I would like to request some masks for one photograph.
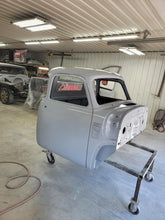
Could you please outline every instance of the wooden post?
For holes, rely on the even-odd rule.
[[[160,97],[162,89],[163,89],[163,85],[165,81],[165,72],[164,70],[164,74],[161,84],[157,97]]]

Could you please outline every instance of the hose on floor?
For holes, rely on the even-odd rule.
[[[21,187],[26,184],[30,177],[31,178],[37,179],[37,180],[39,183],[37,190],[31,195],[26,198],[22,201],[11,206],[7,208],[2,211],[0,211],[0,215],[2,215],[22,205],[28,201],[30,200],[37,195],[40,190],[41,186],[41,181],[38,177],[34,176],[31,176],[27,167],[24,165],[20,163],[11,161],[0,161],[0,164],[14,164],[18,165],[22,167],[26,170],[27,174],[26,175],[22,175],[14,176],[8,179],[5,185],[6,188],[11,189],[17,189]],[[15,179],[22,178],[24,178],[25,176],[25,180],[21,183],[17,185],[12,187],[12,186],[9,185],[9,181],[10,182]]]

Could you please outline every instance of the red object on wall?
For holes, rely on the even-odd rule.
[[[26,63],[26,58],[27,50],[15,50],[14,55],[14,62],[17,63]]]

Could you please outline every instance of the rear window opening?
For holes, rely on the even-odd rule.
[[[94,79],[93,86],[94,90],[96,99],[98,104],[100,105],[117,101],[130,100],[130,96],[129,95],[126,87],[124,81],[123,81],[119,79],[96,79],[95,81]]]

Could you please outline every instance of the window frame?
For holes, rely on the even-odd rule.
[[[94,78],[92,84],[95,80],[96,82],[96,87],[95,100],[98,106],[103,106],[103,105],[115,103],[117,101],[126,101],[131,100],[131,99],[126,86],[124,81],[122,79],[114,78]],[[126,98],[126,100],[119,100],[121,99],[112,102],[102,103],[104,104],[99,104],[97,100],[97,96],[99,95],[101,86],[100,87],[100,82],[103,81],[110,81],[120,83],[121,87],[122,86],[124,94],[125,94]],[[109,89],[104,88],[105,90],[109,90],[110,91]],[[93,91],[94,93],[94,88]]]
[[[91,102],[88,89],[86,82],[84,78],[80,76],[69,74],[55,74],[57,75],[53,76],[50,90],[49,94],[49,98],[50,100],[60,102],[65,104],[69,104],[73,106],[81,107],[85,107],[86,108],[90,106],[91,106]],[[87,101],[87,105],[76,104],[71,102],[68,102],[61,100],[56,99],[51,96],[54,88],[55,85],[56,87],[57,83],[58,77],[68,77],[72,78],[73,77],[81,80],[83,84],[84,88]],[[56,81],[54,84],[55,79]]]
[[[22,67],[16,67],[8,66],[4,66],[0,65],[0,74],[7,75],[11,75],[15,76],[19,75],[27,75],[26,69]],[[19,71],[21,70],[25,72],[23,74],[21,73],[22,74],[18,73],[17,72],[16,70],[20,70]],[[1,72],[1,69],[2,69],[6,70],[5,69],[9,72]]]

